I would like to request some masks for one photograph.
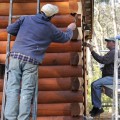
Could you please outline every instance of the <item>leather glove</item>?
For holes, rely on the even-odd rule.
[[[94,46],[90,44],[85,42],[84,44],[83,42],[83,46],[89,47],[89,48],[92,53]]]
[[[93,51],[93,47],[95,46],[90,45],[89,48],[91,52]]]
[[[73,30],[75,30],[76,26],[76,24],[74,23],[70,23],[72,24],[69,24],[67,28]]]

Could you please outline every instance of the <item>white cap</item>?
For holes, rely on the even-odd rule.
[[[53,15],[58,13],[59,11],[58,7],[54,5],[50,4],[45,4],[47,5],[42,6],[41,11],[45,13],[45,15],[49,17],[53,16]]]

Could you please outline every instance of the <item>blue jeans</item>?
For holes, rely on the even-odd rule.
[[[22,61],[17,59],[12,58],[10,59],[9,70],[8,79],[6,91],[6,97],[5,114],[5,118],[9,120],[28,120],[30,119],[29,114],[30,116],[31,106],[31,101],[32,101],[35,90],[36,82],[38,82],[38,65],[35,65],[23,62]]]
[[[102,107],[101,99],[102,87],[104,85],[112,85],[113,83],[113,77],[107,76],[102,78],[101,78],[93,82],[92,81],[91,88],[91,94],[92,104],[94,107],[98,107],[98,108]]]

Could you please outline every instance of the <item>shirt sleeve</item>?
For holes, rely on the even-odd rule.
[[[67,29],[66,32],[63,32],[56,27],[54,27],[53,38],[53,42],[57,42],[64,43],[70,40],[71,40],[71,39],[73,36],[73,31],[71,29]]]
[[[12,35],[15,36],[16,36],[22,23],[23,23],[24,17],[20,17],[17,21],[11,24],[7,27],[7,32]]]
[[[95,51],[92,51],[91,53],[94,59],[98,62],[102,64],[109,64],[114,62],[114,58],[115,52],[116,51],[112,50],[110,51],[106,54],[103,56],[98,55]]]

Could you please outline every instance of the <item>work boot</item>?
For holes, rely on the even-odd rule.
[[[91,116],[94,117],[98,115],[99,115],[104,112],[103,108],[98,109],[100,108],[96,108],[92,113],[91,111]]]
[[[88,113],[90,114],[94,113],[96,111],[97,107],[93,107],[91,111]]]

